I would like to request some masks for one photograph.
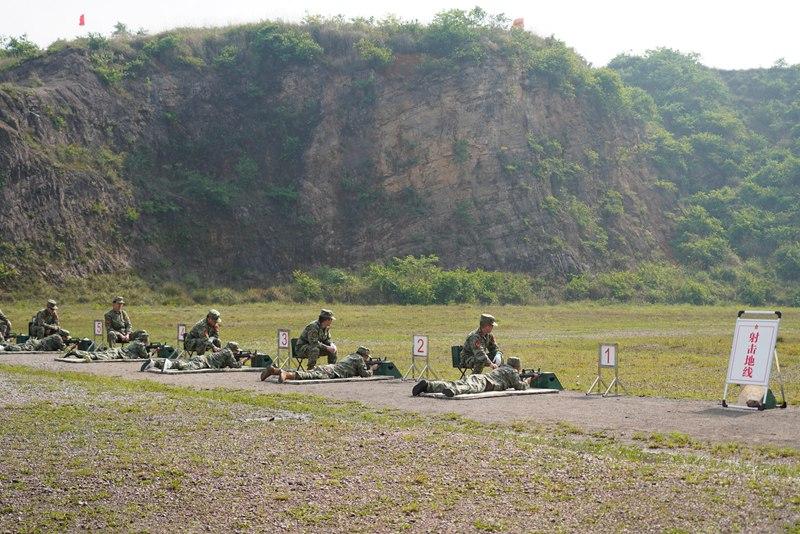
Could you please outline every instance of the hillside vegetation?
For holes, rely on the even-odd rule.
[[[796,201],[800,184],[800,67],[781,64],[759,71],[721,72],[703,67],[696,57],[663,49],[638,57],[620,56],[603,68],[593,68],[564,43],[509,27],[508,21],[477,9],[443,11],[428,25],[398,20],[308,18],[302,25],[269,22],[219,29],[179,29],[154,36],[132,35],[120,24],[113,36],[94,35],[41,50],[24,38],[6,39],[0,57],[0,199],[9,208],[0,213],[0,286],[8,296],[46,292],[53,285],[80,288],[103,276],[124,274],[124,284],[191,300],[207,301],[210,286],[227,286],[230,299],[281,298],[411,303],[502,302],[593,298],[658,302],[800,303],[800,223]]]

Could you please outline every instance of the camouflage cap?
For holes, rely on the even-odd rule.
[[[489,314],[481,314],[480,319],[480,325],[492,324],[494,326],[498,325],[497,324],[495,317]]]
[[[372,351],[368,348],[364,346],[359,346],[356,351],[359,354],[363,356],[369,356],[371,352]]]
[[[319,317],[323,319],[328,319],[335,320],[335,318],[332,311],[328,309],[322,309],[320,312]]]
[[[62,337],[70,337],[70,333],[68,330],[64,329],[60,329],[58,332],[58,334]]]
[[[133,339],[143,340],[144,339],[149,338],[149,334],[146,330],[142,330],[138,332],[137,332],[135,337]]]
[[[228,343],[227,341],[225,348],[230,349],[237,352],[239,351],[239,345],[237,342],[229,341]]]
[[[125,304],[124,298],[121,296],[117,296],[113,299],[112,303],[115,304],[119,303],[121,304]]]
[[[516,357],[509,357],[507,361],[507,364],[512,367],[516,369],[521,369],[521,362],[520,358]]]
[[[57,309],[57,303],[55,300],[51,299],[47,301],[47,306],[48,308]]]
[[[207,314],[208,317],[212,317],[221,323],[220,313],[218,310],[214,309],[210,309]]]

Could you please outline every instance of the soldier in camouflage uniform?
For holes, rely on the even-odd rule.
[[[492,333],[493,327],[497,324],[495,319],[492,315],[486,314],[481,314],[479,324],[479,328],[469,334],[463,346],[461,354],[461,366],[464,368],[471,368],[474,374],[480,374],[486,366],[496,369],[502,360],[502,355]]]
[[[184,349],[188,351],[193,351],[202,356],[207,350],[217,351],[221,346],[221,342],[219,338],[219,333],[221,321],[220,314],[216,309],[211,309],[205,318],[197,322],[185,336],[184,341]]]
[[[55,333],[59,330],[59,318],[57,312],[58,308],[55,300],[48,300],[46,308],[39,311],[32,319],[32,323],[30,331],[30,335],[35,338],[40,339]]]
[[[12,328],[11,323],[7,317],[3,313],[0,309],[0,343],[4,342],[6,339],[10,339]]]
[[[41,339],[29,338],[24,344],[6,344],[4,350],[9,352],[24,351],[61,351],[66,347],[66,343],[70,338],[70,332],[61,328],[57,333],[45,337]]]
[[[92,352],[73,349],[68,352],[64,357],[73,357],[83,359],[87,361],[94,360],[121,360],[144,359],[150,358],[147,348],[149,341],[149,334],[145,331],[138,331],[135,337],[127,346],[118,348],[110,348],[106,350]]]
[[[123,297],[117,295],[112,302],[112,309],[105,313],[104,320],[108,344],[110,348],[114,348],[116,343],[126,343],[131,341],[132,324],[127,313],[122,309],[125,303]]]
[[[322,353],[326,354],[328,364],[336,363],[337,351],[336,345],[331,341],[330,328],[334,318],[332,310],[322,309],[317,320],[307,325],[298,339],[295,350],[297,356],[308,360],[307,367],[309,370],[315,367],[317,360]]]
[[[242,368],[242,362],[237,359],[239,352],[239,345],[235,342],[228,342],[224,348],[206,355],[194,355],[187,359],[180,359],[173,360],[162,358],[150,359],[142,365],[141,370],[144,371],[151,368],[156,368],[164,370],[175,369],[180,371],[206,369]]]
[[[372,376],[374,371],[378,368],[377,364],[367,368],[366,363],[368,361],[371,350],[366,347],[360,346],[355,353],[349,355],[342,361],[338,363],[325,365],[311,369],[308,371],[280,371],[279,383],[288,380],[313,380]],[[270,370],[265,370],[261,376],[263,381],[268,376],[275,373]]]
[[[457,381],[433,381],[421,380],[412,388],[412,395],[417,396],[423,393],[442,393],[451,398],[456,395],[471,394],[494,391],[503,391],[507,389],[523,390],[528,389],[533,377],[529,377],[524,380],[520,378],[521,364],[520,359],[516,357],[511,357],[506,364],[502,364],[487,375],[479,374],[474,374]]]

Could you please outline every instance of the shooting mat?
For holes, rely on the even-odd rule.
[[[55,358],[54,361],[69,363],[79,364],[94,363],[126,363],[137,362],[141,364],[145,359],[123,359],[101,360],[88,360],[77,358],[59,357],[61,358]]]
[[[283,384],[292,385],[303,385],[322,384],[331,383],[354,382],[376,381],[385,380],[395,380],[395,378],[391,376],[387,376],[379,375],[381,376],[361,377],[342,378],[332,379],[300,380],[288,380],[283,382]]]
[[[189,370],[182,371],[171,369],[165,371],[155,368],[147,369],[146,372],[161,374],[179,375],[203,373],[219,373],[242,372],[261,372],[266,368],[256,367],[243,367],[241,368],[207,369]]]
[[[448,397],[442,393],[423,393],[419,396],[432,397],[445,400],[472,400],[488,398],[513,396],[528,395],[533,395],[558,393],[558,390],[550,389],[531,388],[526,390],[512,390],[485,392],[481,393],[457,395],[453,397]]]

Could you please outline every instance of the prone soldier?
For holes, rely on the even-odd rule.
[[[184,341],[184,349],[188,351],[193,351],[202,356],[206,350],[218,351],[221,347],[221,342],[219,338],[219,333],[221,321],[220,314],[216,309],[210,309],[205,318],[197,322],[186,335]]]
[[[51,299],[47,301],[46,307],[36,313],[32,320],[32,324],[29,332],[32,337],[40,339],[55,333],[60,329],[59,324],[59,318],[57,312],[58,309],[56,301]]]
[[[300,358],[307,358],[308,362],[308,369],[315,368],[318,357],[324,352],[327,356],[328,365],[336,362],[337,352],[337,346],[331,341],[330,327],[335,318],[332,311],[327,309],[322,309],[317,320],[310,323],[306,326],[298,339],[295,351]]]
[[[83,359],[87,361],[94,360],[119,360],[145,359],[149,358],[149,352],[147,347],[149,343],[149,334],[143,330],[132,333],[130,343],[123,347],[115,348],[110,348],[105,350],[92,352],[80,350],[74,348],[65,355]]]
[[[108,344],[110,348],[114,348],[116,343],[126,343],[132,340],[132,324],[126,311],[122,309],[125,303],[122,296],[116,296],[112,302],[112,309],[105,313],[104,320]]]
[[[380,364],[373,364],[368,368],[367,364],[371,352],[369,348],[363,346],[359,346],[355,353],[349,355],[341,362],[324,365],[305,371],[286,371],[273,368],[263,371],[261,375],[261,381],[265,380],[269,376],[280,373],[279,382],[287,380],[313,380],[358,377],[370,377]]]
[[[463,379],[455,381],[433,381],[421,380],[412,387],[412,395],[417,396],[423,393],[442,393],[450,398],[457,395],[496,391],[503,391],[508,389],[523,390],[528,389],[533,377],[521,378],[520,373],[522,368],[520,359],[516,357],[509,357],[507,363],[499,365],[487,375],[481,374],[473,374]]]
[[[502,361],[502,355],[492,333],[493,327],[497,325],[495,318],[491,315],[487,314],[481,314],[479,324],[479,328],[469,334],[463,346],[461,354],[461,364],[463,368],[471,368],[474,374],[480,374],[485,366],[489,366],[495,370]]]
[[[238,357],[240,352],[238,343],[234,342],[228,342],[224,348],[206,355],[197,354],[192,356],[188,359],[179,358],[174,360],[163,358],[150,359],[143,363],[141,367],[141,371],[145,371],[151,368],[157,368],[163,371],[174,369],[181,371],[192,370],[207,369],[242,368],[242,363]]]
[[[57,333],[49,335],[41,339],[34,338],[32,337],[22,344],[6,344],[4,350],[9,352],[24,351],[62,351],[66,346],[66,342],[70,340],[70,332],[60,328]]]

